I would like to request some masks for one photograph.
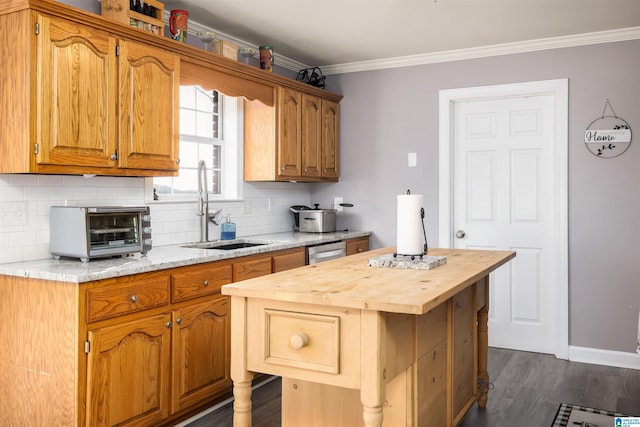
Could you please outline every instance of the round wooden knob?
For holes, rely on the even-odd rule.
[[[304,347],[308,344],[309,339],[307,335],[303,333],[299,333],[292,335],[290,338],[290,345],[295,349],[300,349]]]

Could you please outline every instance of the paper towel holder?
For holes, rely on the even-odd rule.
[[[421,207],[420,212],[424,238],[423,253],[421,254],[399,254],[396,252],[393,253],[393,257],[395,258],[399,255],[401,256],[410,257],[411,260],[415,260],[416,255],[421,259],[426,255],[428,255],[428,242],[427,240],[425,224],[424,225],[425,212],[423,207]],[[411,195],[410,190],[407,190],[407,195]]]

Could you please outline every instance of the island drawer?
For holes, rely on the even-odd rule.
[[[335,374],[339,374],[340,321],[340,317],[324,315],[265,309],[265,363],[296,367]]]
[[[200,266],[183,268],[177,271],[171,275],[172,289],[171,298],[173,302],[183,301],[207,295],[219,293],[221,286],[232,282],[232,269],[231,264],[208,263]]]
[[[169,303],[169,275],[135,280],[134,281],[87,289],[87,322],[91,322],[144,310],[165,305]]]
[[[295,378],[311,375],[323,378],[323,382],[344,387],[353,388],[359,386],[360,370],[360,312],[356,310],[341,310],[328,307],[276,301],[258,300],[249,300],[247,309],[247,327],[251,334],[260,339],[248,340],[248,370]]]

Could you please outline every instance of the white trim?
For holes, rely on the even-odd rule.
[[[640,370],[640,354],[590,348],[575,346],[569,346],[569,361],[576,362],[586,363],[609,366],[621,368],[626,368]]]
[[[620,29],[557,37],[539,39],[462,49],[375,60],[332,65],[325,65],[320,67],[325,75],[395,68],[471,59],[537,51],[578,46],[624,41],[640,39],[640,27],[629,27]]]
[[[555,191],[555,213],[554,224],[557,228],[554,232],[554,247],[558,249],[557,265],[554,266],[555,282],[559,284],[556,295],[552,302],[557,304],[554,311],[558,316],[557,323],[558,329],[554,347],[556,357],[564,359],[568,358],[568,194],[568,79],[563,79],[445,90],[440,90],[439,111],[439,238],[438,243],[439,247],[452,247],[453,232],[452,227],[452,190],[453,170],[452,166],[453,114],[453,104],[457,102],[519,96],[554,95],[556,115],[555,154],[556,163],[554,173]]]

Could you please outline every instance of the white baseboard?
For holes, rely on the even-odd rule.
[[[640,354],[606,350],[573,346],[569,346],[569,360],[575,362],[587,363],[640,370]]]

